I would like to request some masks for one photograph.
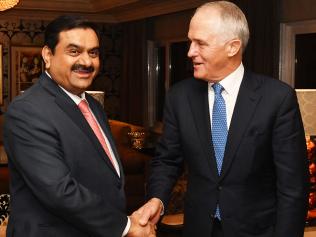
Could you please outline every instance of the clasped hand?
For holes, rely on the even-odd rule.
[[[127,235],[127,237],[155,237],[156,235],[156,225],[160,218],[163,207],[161,202],[158,198],[153,198],[150,200],[130,216],[131,224],[130,230],[129,231]]]

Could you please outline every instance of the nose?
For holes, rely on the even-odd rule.
[[[190,59],[191,58],[197,55],[197,48],[195,43],[193,42],[191,42],[190,45],[187,55]]]
[[[81,64],[87,66],[91,66],[92,64],[92,59],[89,54],[88,52],[84,52],[80,55],[79,62]]]

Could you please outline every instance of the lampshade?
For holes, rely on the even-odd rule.
[[[102,106],[103,108],[104,106],[104,92],[102,91],[86,91],[86,93],[88,93],[90,95],[99,102]]]
[[[0,0],[0,11],[3,11],[11,8],[15,6],[19,1],[20,0]]]

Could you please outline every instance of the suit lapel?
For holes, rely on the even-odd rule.
[[[208,99],[208,84],[209,83],[195,79],[196,81],[196,90],[190,90],[191,94],[188,95],[189,105],[190,103],[190,108],[192,112],[197,130],[204,154],[204,157],[211,170],[211,175],[214,179],[218,179],[218,175],[214,151],[211,139],[211,130],[210,119]]]
[[[223,179],[229,168],[233,159],[235,153],[239,145],[242,140],[244,133],[250,121],[254,114],[256,107],[257,103],[260,101],[261,95],[256,94],[255,91],[257,89],[258,85],[255,78],[251,77],[249,73],[245,73],[243,78],[237,98],[229,130],[228,135],[224,158],[220,179]]]
[[[49,92],[55,96],[55,102],[70,118],[83,132],[88,138],[104,160],[111,170],[118,176],[116,171],[97,138],[83,115],[76,104],[74,102],[57,84],[57,83],[50,78],[44,73],[41,77],[40,82],[43,87]],[[95,109],[93,112],[97,110]],[[97,120],[100,121],[102,120]]]

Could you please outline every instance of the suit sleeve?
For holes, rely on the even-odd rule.
[[[164,110],[164,117],[163,124],[164,122],[163,134],[156,147],[156,151],[155,155],[152,160],[151,165],[151,169],[148,187],[149,198],[156,197],[160,199],[163,203],[165,207],[167,207],[172,191],[173,187],[183,168],[183,159],[177,120],[170,96],[171,94],[169,93],[166,98]]]
[[[277,180],[277,204],[276,237],[295,237],[299,236],[303,233],[307,211],[308,195],[308,163],[306,151],[306,145],[303,126],[296,96],[294,90],[291,90],[284,99],[279,109],[273,129],[272,140],[273,153],[276,170]]]
[[[36,198],[52,213],[86,233],[93,236],[121,236],[127,223],[127,216],[117,210],[108,202],[82,185],[73,177],[71,172],[64,159],[63,149],[60,144],[58,134],[53,125],[47,119],[40,110],[30,103],[18,100],[12,103],[5,117],[4,138],[6,148],[10,160],[23,178],[23,180]]]

